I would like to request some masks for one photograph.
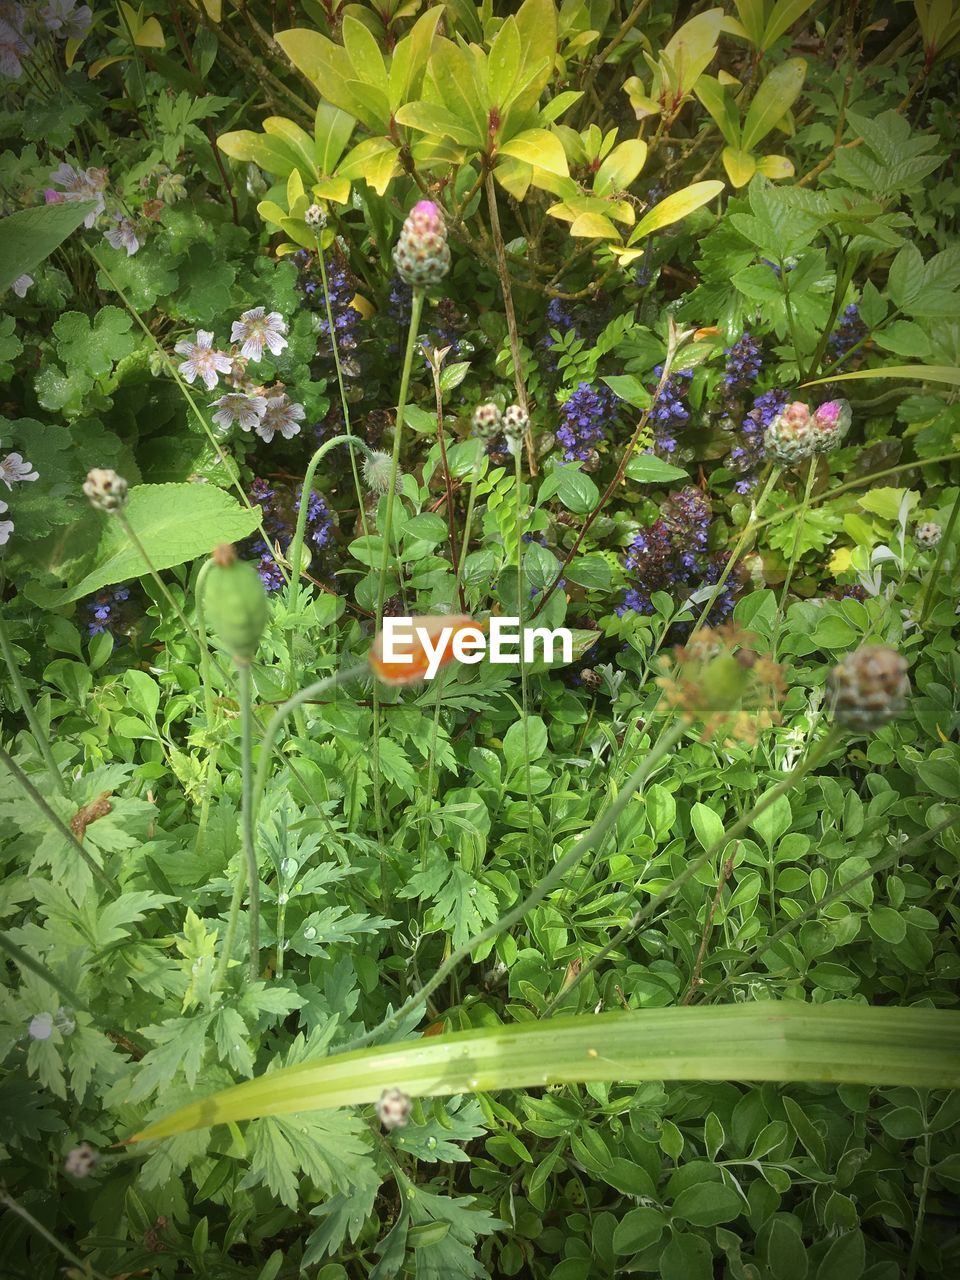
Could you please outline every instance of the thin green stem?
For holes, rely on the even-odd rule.
[[[241,831],[249,898],[249,974],[251,982],[255,982],[259,976],[259,874],[255,846],[253,796],[253,729],[251,665],[246,661],[237,663],[241,720],[241,764],[242,770]]]
[[[54,811],[43,796],[9,753],[0,746],[0,762],[8,771],[34,805],[69,844],[74,848],[93,876],[114,896],[118,892],[115,884],[88,852],[74,833]]]
[[[523,548],[523,514],[521,460],[521,441],[513,441],[515,485],[515,527],[517,564],[516,571],[517,609],[519,624],[520,640],[518,653],[521,688],[521,718],[524,758],[525,787],[527,804],[527,830],[529,855],[532,860],[534,839],[534,828],[528,714],[528,691],[526,665],[524,651],[524,619],[526,612],[524,594]],[[529,867],[532,874],[532,861]]]
[[[104,1274],[82,1260],[60,1241],[4,1188],[0,1185],[0,1204],[5,1205],[43,1239],[84,1276],[89,1277],[93,1280],[106,1280]]]
[[[0,931],[0,950],[5,951],[20,968],[28,970],[56,991],[64,1000],[68,1007],[90,1012],[86,1002],[71,988],[60,979],[41,961],[36,959],[11,941],[4,933]]]
[[[350,415],[337,336],[337,332],[333,314],[324,255],[320,237],[316,236],[316,240],[318,261],[319,261],[331,349],[333,355],[343,416],[344,434],[340,439],[348,440],[351,466],[358,505],[358,510],[364,537],[368,537],[369,533],[364,502],[364,496],[356,459],[355,444],[363,444],[351,435]],[[298,564],[295,560],[292,571],[295,578],[298,572]],[[309,497],[309,490],[305,487],[305,493]],[[368,456],[371,451],[367,449]]]
[[[52,752],[48,734],[43,730],[24,682],[9,637],[2,609],[0,609],[0,649],[12,683],[19,702],[56,791],[62,795],[66,795],[66,788]]]
[[[206,559],[202,565],[197,577],[194,592],[197,633],[200,650],[200,667],[204,704],[204,710],[208,740],[214,729],[215,711],[211,678],[211,655],[208,642],[203,606],[204,592],[207,576],[214,563],[212,559]],[[199,855],[204,851],[214,782],[217,775],[220,741],[216,740],[209,751],[202,795],[195,848]]]
[[[929,574],[925,589],[919,617],[919,626],[923,626],[931,609],[935,584],[954,533],[960,513],[960,492],[959,490],[938,546],[936,560]]]
[[[927,1127],[926,1105],[922,1102],[923,1112],[924,1132],[922,1138],[923,1158],[921,1162],[922,1168],[913,1236],[906,1272],[905,1280],[915,1280],[918,1270],[922,1245],[930,1178],[932,1168],[931,1135]]]
[[[724,850],[729,843],[743,835],[754,821],[792,787],[832,749],[839,737],[839,731],[833,727],[814,749],[808,753],[795,768],[756,805],[739,819],[703,853],[686,864],[684,870],[634,914],[629,920],[578,973],[566,987],[552,999],[542,1012],[541,1017],[546,1017],[562,1002],[566,1000],[577,985],[597,969],[606,957],[685,884],[709,861]]]
[[[759,526],[760,514],[781,473],[779,466],[773,466],[764,486],[739,534],[738,539],[691,632],[691,637],[697,634],[704,625],[713,607],[731,573],[735,567],[750,538]]]
[[[203,645],[196,630],[186,616],[182,608],[170,591],[154,566],[145,547],[122,510],[118,510],[114,515],[139,554],[150,576],[173,611],[187,635],[193,640],[201,654],[201,665],[203,660]],[[217,659],[208,653],[208,657],[216,666],[223,678],[229,682],[229,675]]]
[[[781,592],[771,646],[771,654],[776,657],[777,645],[786,610],[789,590],[800,552],[803,531],[817,472],[818,455],[814,454],[809,459],[801,506],[798,512],[796,525],[792,542],[791,551]]]
[[[431,978],[396,1011],[373,1028],[341,1047],[340,1052],[356,1049],[375,1040],[382,1030],[396,1031],[408,1014],[425,1002],[463,960],[484,943],[496,938],[522,920],[531,909],[543,901],[585,855],[604,840],[637,790],[641,788],[654,769],[679,740],[684,731],[684,726],[676,725],[663,735],[658,743],[632,773],[617,798],[597,819],[586,833],[554,865],[535,885],[518,905],[454,950],[437,969]]]

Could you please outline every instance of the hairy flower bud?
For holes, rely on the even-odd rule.
[[[919,550],[928,551],[935,549],[941,540],[942,532],[941,526],[935,522],[929,521],[917,525],[914,532],[914,539]]]
[[[237,663],[249,663],[255,655],[269,618],[269,607],[263,582],[252,564],[237,559],[234,548],[225,545],[216,549],[205,583],[203,607],[208,624]]]
[[[401,278],[412,287],[425,287],[439,283],[449,272],[451,263],[446,228],[440,208],[431,201],[423,200],[414,206],[404,223],[397,243],[393,251],[394,263]]]
[[[376,1104],[377,1115],[383,1128],[388,1131],[408,1125],[412,1109],[412,1102],[409,1096],[396,1087],[384,1091]]]
[[[522,406],[516,404],[512,404],[503,411],[501,423],[504,435],[511,452],[516,453],[520,446],[529,425],[529,416]]]
[[[843,398],[820,404],[813,417],[812,422],[815,440],[814,450],[818,453],[827,453],[838,446],[849,428],[852,418],[852,411],[849,402]]]
[[[374,493],[382,495],[389,493],[391,485],[392,463],[391,455],[382,451],[375,451],[365,457],[362,468],[364,481],[369,489]],[[401,477],[398,470],[395,487],[399,488]]]
[[[764,441],[767,452],[781,465],[792,466],[813,455],[817,447],[817,438],[809,408],[804,402],[794,401],[775,417],[766,430]]]
[[[903,712],[910,689],[906,660],[895,650],[883,645],[864,645],[847,656],[829,673],[827,683],[832,700],[834,716],[841,726],[852,731],[871,732],[880,728]]]
[[[324,209],[318,204],[314,203],[309,206],[304,214],[304,221],[309,228],[320,229],[326,225],[327,218]]]
[[[493,401],[477,405],[473,412],[472,419],[473,429],[477,436],[486,442],[493,440],[501,431],[503,423],[503,416],[497,405]]]
[[[127,482],[113,470],[97,468],[90,471],[83,485],[83,491],[95,509],[108,513],[119,511],[126,504],[128,489]]]
[[[64,1164],[64,1171],[71,1176],[77,1178],[85,1178],[90,1174],[99,1161],[100,1157],[98,1152],[86,1142],[82,1142],[67,1154]]]

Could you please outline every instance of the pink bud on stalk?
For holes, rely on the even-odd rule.
[[[442,212],[436,204],[424,199],[414,206],[405,221],[393,253],[394,263],[401,278],[411,286],[422,288],[439,283],[449,272],[451,259]]]
[[[852,411],[849,402],[843,398],[820,404],[813,417],[812,423],[816,441],[814,450],[818,453],[827,453],[838,446],[849,428],[852,418]]]

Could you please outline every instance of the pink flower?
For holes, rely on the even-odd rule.
[[[79,172],[67,163],[62,163],[49,175],[51,181],[65,188],[62,199],[68,201],[93,201],[95,206],[87,215],[83,225],[88,228],[93,226],[98,216],[105,211],[105,203],[103,192],[109,179],[105,169],[92,167]]]
[[[226,430],[235,422],[245,431],[257,428],[262,421],[267,411],[267,401],[263,396],[246,394],[242,392],[230,392],[215,400],[210,407],[218,410],[213,416],[213,421]]]
[[[113,228],[105,232],[105,238],[114,249],[126,248],[127,256],[132,256],[139,250],[140,246],[133,223],[128,219],[119,215],[114,215],[116,224]]]
[[[302,404],[291,402],[285,392],[275,392],[266,398],[266,409],[263,419],[255,428],[257,435],[267,443],[271,442],[275,433],[279,432],[286,440],[293,437],[300,432],[299,422],[305,417],[305,410]]]
[[[36,481],[39,477],[38,472],[32,469],[32,464],[23,460],[22,455],[16,452],[10,454],[0,462],[0,479],[6,484],[8,489],[12,490],[14,483],[20,483]]]
[[[232,358],[212,348],[213,332],[198,330],[196,344],[183,340],[177,342],[174,349],[176,353],[188,357],[179,366],[179,371],[186,381],[191,384],[200,376],[208,390],[213,389],[218,383],[218,373],[229,373],[232,367]]]

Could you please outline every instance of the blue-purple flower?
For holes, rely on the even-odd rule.
[[[605,426],[610,422],[619,399],[608,386],[602,385],[594,386],[583,380],[560,406],[560,425],[556,432],[556,439],[563,449],[565,461],[577,460],[584,461],[590,458],[596,443],[605,438]]]

